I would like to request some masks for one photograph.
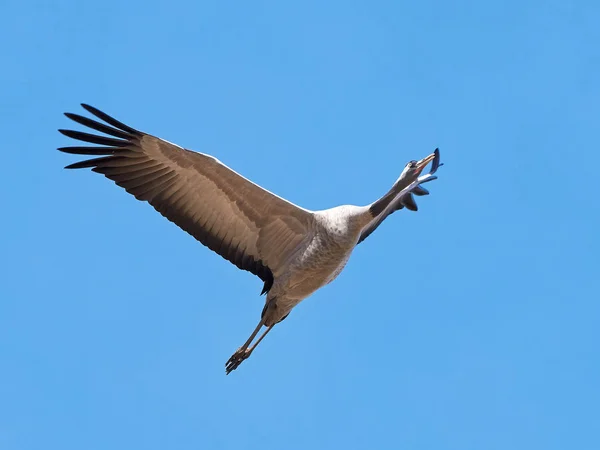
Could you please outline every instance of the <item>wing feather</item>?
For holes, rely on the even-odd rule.
[[[58,130],[64,135],[77,140],[98,145],[84,147],[80,146],[60,147],[61,152],[82,155],[106,155],[72,164],[65,168],[90,168],[110,179],[140,200],[149,202],[158,212],[194,237],[203,244],[240,268],[259,276],[264,282],[263,293],[268,292],[273,283],[274,277],[285,265],[293,251],[307,238],[313,219],[312,212],[299,207],[271,193],[238,174],[210,155],[190,151],[156,137],[130,127],[95,108],[84,104],[84,108],[104,123],[76,114],[66,113],[67,117],[79,124],[112,137],[71,130]]]
[[[429,191],[419,184],[413,188],[410,192],[394,200],[389,208],[378,212],[371,222],[363,229],[359,238],[357,245],[363,241],[379,227],[379,226],[388,216],[396,211],[406,208],[412,211],[418,211],[418,207],[414,198],[413,194],[419,196],[424,196],[429,195]],[[429,174],[430,175],[434,174],[439,167],[443,165],[440,161],[440,157],[439,148],[434,151],[435,155]],[[422,181],[422,184],[433,180],[437,177],[429,177]]]

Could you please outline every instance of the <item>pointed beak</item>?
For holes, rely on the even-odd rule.
[[[420,174],[427,165],[436,158],[436,153],[434,152],[416,163],[416,174]]]

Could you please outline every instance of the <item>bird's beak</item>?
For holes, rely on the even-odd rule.
[[[418,176],[428,164],[435,159],[436,155],[436,153],[434,152],[416,163],[416,172]]]

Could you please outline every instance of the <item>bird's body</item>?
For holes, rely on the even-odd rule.
[[[266,303],[273,302],[273,308],[266,313],[264,325],[269,326],[278,322],[288,315],[292,308],[323,286],[331,282],[341,273],[358,241],[362,229],[371,219],[367,207],[359,207],[347,205],[313,213],[313,219],[309,223],[305,231],[306,239],[299,245],[282,266],[279,273],[275,274],[275,281],[267,296]]]
[[[320,288],[334,280],[344,268],[355,246],[372,233],[388,215],[399,209],[417,209],[413,196],[429,194],[420,184],[436,179],[434,174],[440,164],[438,151],[419,161],[411,161],[388,193],[369,206],[346,205],[320,211],[310,211],[295,205],[258,186],[235,172],[210,155],[190,151],[156,137],[131,128],[89,105],[81,106],[106,123],[99,122],[76,114],[66,113],[67,117],[91,129],[113,136],[109,137],[70,130],[58,130],[66,136],[101,146],[58,148],[65,153],[102,156],[72,164],[66,168],[90,168],[112,180],[140,200],[147,201],[159,212],[212,250],[242,269],[249,271],[261,278],[266,299],[260,322],[248,340],[227,362],[227,373],[235,369],[248,356],[274,325],[284,319],[296,305]],[[263,325],[268,328],[253,345],[249,347]],[[430,161],[433,165],[429,174],[419,175]]]

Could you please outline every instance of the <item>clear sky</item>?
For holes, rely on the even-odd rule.
[[[413,1],[278,1],[3,1],[0,7],[2,174],[0,345],[0,446],[1,450],[240,449],[598,449],[600,422],[600,209],[596,176],[600,160],[600,3],[595,1]],[[87,171],[62,170],[78,158],[54,150],[70,142],[55,129],[72,127],[63,111],[82,113],[79,102],[90,103],[137,128],[195,150],[207,152],[268,189],[310,209],[372,202],[389,188],[408,160],[422,158],[439,145],[444,165],[417,213],[397,212],[357,248],[342,276],[299,306],[239,369],[226,378],[223,364],[257,324],[263,304],[260,279],[234,267],[106,179]]]

